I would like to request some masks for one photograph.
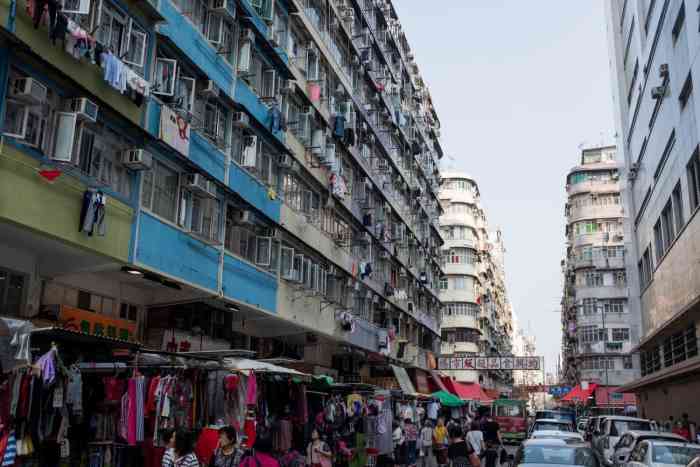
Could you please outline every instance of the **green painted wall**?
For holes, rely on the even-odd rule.
[[[21,40],[35,53],[84,87],[93,95],[137,125],[141,126],[141,117],[143,110],[126,97],[108,85],[103,78],[103,72],[101,68],[85,61],[78,61],[66,52],[59,42],[55,46],[50,43],[46,27],[42,26],[35,30],[30,17],[27,13],[23,2],[18,2],[17,6],[16,29],[15,34]],[[0,0],[0,17],[5,27],[10,4],[10,0]]]
[[[73,177],[64,174],[53,183],[46,182],[38,173],[39,162],[0,141],[0,222],[8,221],[51,236],[84,249],[89,250],[123,261],[128,261],[128,257],[134,209],[117,200],[108,196],[106,218],[106,236],[89,236],[78,231],[79,220],[82,198],[86,186]]]

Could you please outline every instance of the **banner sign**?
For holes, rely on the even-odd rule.
[[[161,108],[160,131],[160,139],[179,152],[184,156],[189,157],[190,130],[190,126],[187,121],[168,106],[162,105]]]
[[[448,356],[443,356],[438,359],[438,369],[443,370],[541,370],[542,357],[534,356],[520,357],[522,356],[510,356],[492,357],[455,354]]]
[[[124,340],[125,341],[136,341],[137,326],[137,322],[114,318],[89,311],[61,305],[59,319],[63,324],[63,328],[80,332],[86,334]]]

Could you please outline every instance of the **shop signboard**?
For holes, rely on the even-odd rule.
[[[189,123],[181,116],[169,107],[164,105],[161,108],[160,133],[160,139],[179,152],[184,156],[189,157],[190,129]]]
[[[478,356],[466,354],[454,354],[441,356],[438,360],[438,369],[443,370],[504,370],[508,371],[519,370],[541,370],[542,357],[536,356]]]
[[[91,335],[105,337],[127,341],[136,341],[137,323],[132,321],[114,318],[101,314],[86,310],[62,305],[60,308],[59,319],[63,328]]]

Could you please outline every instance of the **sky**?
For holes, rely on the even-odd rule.
[[[435,0],[393,0],[394,5],[424,79],[427,83],[441,123],[441,140],[444,151],[443,167],[465,171],[477,180],[491,229],[501,228],[506,248],[506,277],[509,296],[522,329],[536,336],[538,353],[545,356],[547,371],[554,372],[561,344],[560,303],[562,291],[561,261],[565,255],[564,234],[565,175],[580,159],[580,148],[614,143],[613,108],[603,0]]]

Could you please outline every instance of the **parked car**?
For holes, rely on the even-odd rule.
[[[576,432],[563,431],[553,430],[542,430],[540,431],[535,431],[530,434],[530,439],[556,439],[577,440],[581,442],[585,442],[581,434]]]
[[[633,450],[627,463],[627,467],[661,467],[686,466],[698,456],[700,455],[700,446],[695,444],[657,439],[658,440],[646,440],[639,442]]]
[[[656,431],[656,425],[649,420],[631,417],[619,416],[608,416],[599,422],[599,429],[594,434],[592,441],[592,446],[601,464],[608,466],[613,466],[613,455],[615,447],[623,434],[629,431]]]
[[[647,440],[662,440],[682,442],[687,441],[682,437],[673,433],[653,431],[629,431],[624,433],[616,445],[613,456],[613,464],[617,467],[624,467],[629,460],[630,454],[639,442]]]
[[[575,412],[565,409],[559,409],[557,410],[542,410],[536,412],[535,420],[544,419],[550,419],[565,420],[569,420],[574,427],[576,423],[576,419]]]
[[[583,420],[580,420],[578,423],[577,428],[577,432],[583,436],[585,435],[587,426],[587,421]]]
[[[584,437],[585,441],[591,441],[594,433],[597,429],[599,420],[602,418],[598,416],[594,416],[587,419],[586,429]]]
[[[570,422],[565,420],[549,419],[539,419],[534,422],[530,428],[529,437],[531,436],[533,432],[542,431],[558,431],[574,433],[575,432]]]
[[[574,466],[599,467],[596,457],[592,450],[584,443],[578,440],[564,439],[550,439],[529,439],[524,441],[517,451],[514,457],[513,467],[522,466],[532,467],[543,466],[551,467],[558,466]]]

